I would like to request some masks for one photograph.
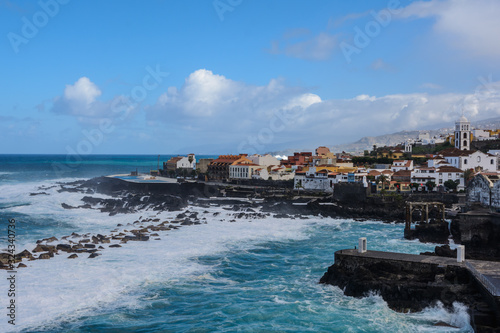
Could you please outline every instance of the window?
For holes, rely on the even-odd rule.
[[[464,139],[468,138],[467,137],[467,133],[464,133],[463,136]]]
[[[465,139],[463,142],[463,146],[466,147],[467,146],[467,142]]]
[[[492,158],[490,161],[491,166],[492,165],[494,164],[494,160]]]
[[[467,164],[467,159],[464,159],[464,164]]]
[[[478,163],[481,162],[481,157],[479,156],[478,155],[477,160]]]

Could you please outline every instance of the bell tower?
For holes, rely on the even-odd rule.
[[[455,126],[455,148],[462,150],[471,150],[470,144],[471,138],[471,128],[470,123],[466,117],[463,114],[460,119],[456,121]]]

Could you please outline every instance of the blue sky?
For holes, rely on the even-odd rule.
[[[0,1],[1,98],[0,103],[0,153],[42,153],[143,154],[264,152],[290,148],[311,148],[354,141],[364,136],[408,130],[450,126],[463,110],[472,121],[500,116],[500,45],[498,41],[500,2],[494,0],[366,1],[266,1],[252,0],[166,1],[84,1],[70,0]]]

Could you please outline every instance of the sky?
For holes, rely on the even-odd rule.
[[[353,142],[363,137],[409,130],[449,127],[464,113],[471,121],[500,117],[500,0],[434,0],[426,1],[382,0],[351,1],[331,0],[190,0],[110,1],[51,0],[29,1],[0,0],[0,154],[187,154],[262,153],[292,148],[303,149]]]

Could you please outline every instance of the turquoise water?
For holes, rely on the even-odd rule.
[[[69,261],[64,254],[48,260],[29,261],[27,268],[18,269],[18,325],[14,328],[8,325],[5,319],[0,319],[0,331],[47,332],[415,332],[470,332],[466,310],[458,304],[453,311],[447,311],[438,305],[433,305],[421,313],[402,314],[391,311],[379,296],[372,295],[359,299],[344,296],[341,290],[335,287],[318,284],[319,279],[333,262],[333,255],[336,250],[355,247],[358,237],[368,237],[368,249],[416,253],[433,249],[435,245],[403,240],[403,225],[312,217],[305,219],[242,219],[229,224],[232,212],[218,207],[204,208],[190,207],[189,211],[197,211],[201,217],[207,217],[207,224],[182,227],[178,230],[160,232],[159,239],[142,242],[129,242],[120,248],[103,250],[102,255],[92,260],[83,256]],[[48,188],[61,179],[54,177],[24,181],[17,175],[9,180],[0,181],[0,200],[1,228],[5,229],[7,218],[16,218],[18,228],[18,250],[34,248],[36,239],[53,236],[60,237],[75,232],[109,233],[119,223],[125,226],[141,216],[172,220],[178,213],[143,211],[126,215],[110,216],[86,209],[65,210],[60,206],[62,202],[76,205],[83,195],[76,193],[58,193],[56,188]],[[89,165],[90,172],[83,165],[79,178],[98,170],[97,165],[108,165],[102,170],[108,172],[112,156]],[[40,186],[46,186],[48,195],[29,196],[29,192]],[[433,326],[439,320],[461,328],[455,329]],[[121,157],[126,169],[137,157]],[[0,293],[7,287],[2,279],[0,283]],[[0,238],[0,248],[4,247],[5,238]],[[10,171],[0,169],[8,179]]]

